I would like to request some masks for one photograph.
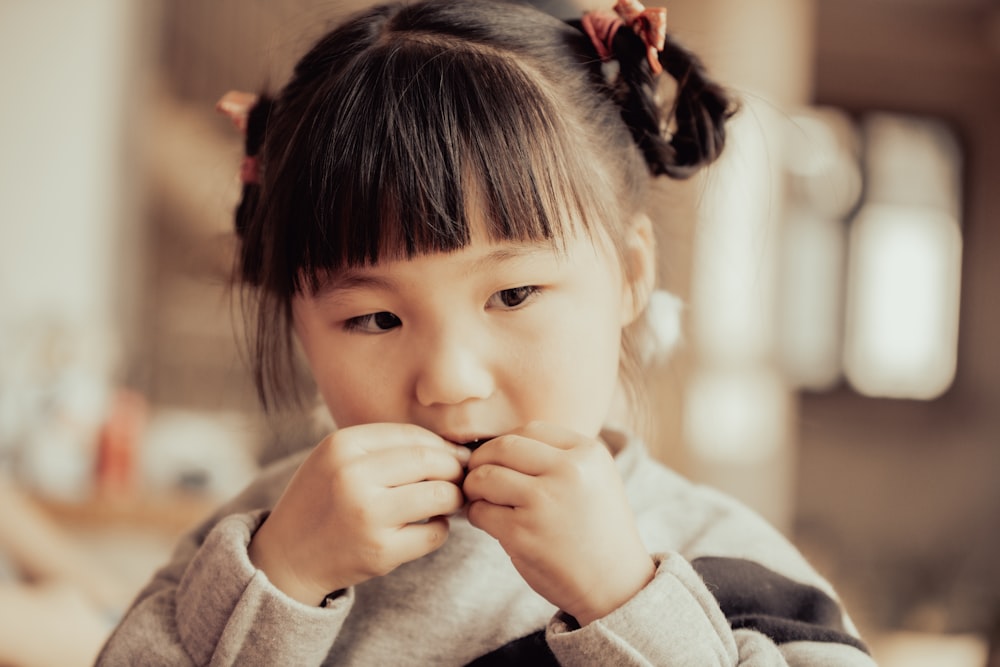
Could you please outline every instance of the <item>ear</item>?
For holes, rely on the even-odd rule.
[[[645,310],[656,282],[656,245],[651,219],[644,213],[638,213],[633,218],[629,229],[626,233],[624,252],[624,269],[626,279],[623,286],[623,296],[622,327],[627,326],[636,320]]]

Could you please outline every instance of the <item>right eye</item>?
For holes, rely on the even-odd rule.
[[[489,302],[492,306],[510,310],[518,308],[540,292],[540,288],[535,286],[528,285],[519,287],[506,289],[500,291],[492,295]]]
[[[390,312],[386,311],[377,312],[350,318],[344,322],[344,328],[349,331],[356,331],[364,333],[382,333],[401,326],[402,322],[397,316]]]

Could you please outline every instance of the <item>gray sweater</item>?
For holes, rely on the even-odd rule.
[[[582,628],[527,586],[496,541],[460,517],[452,517],[449,540],[438,551],[327,599],[321,607],[309,607],[282,594],[249,560],[246,546],[306,454],[296,454],[267,468],[252,485],[179,543],[171,559],[138,596],[98,657],[98,665],[471,665],[739,665],[752,666],[803,665],[874,666],[831,588],[778,532],[744,506],[709,488],[694,485],[649,458],[640,442],[623,443],[616,459],[645,544],[658,564],[655,579],[622,607]]]

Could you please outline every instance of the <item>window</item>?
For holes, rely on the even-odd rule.
[[[799,119],[791,138],[788,164],[790,203],[783,228],[779,304],[779,355],[789,379],[800,388],[819,390],[831,387],[843,376],[856,391],[869,396],[930,400],[947,390],[954,378],[957,356],[961,253],[960,208],[960,152],[953,133],[939,121],[887,114],[868,114],[856,126],[841,114],[826,112]],[[851,198],[850,173],[863,174],[863,196]]]

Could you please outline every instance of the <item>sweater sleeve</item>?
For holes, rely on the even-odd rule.
[[[653,581],[622,607],[581,629],[572,618],[559,613],[550,622],[546,632],[548,644],[561,666],[610,664],[635,666],[670,665],[706,665],[760,667],[837,665],[847,667],[872,667],[874,663],[859,640],[843,627],[840,606],[819,589],[795,582],[751,561],[723,558],[698,559],[690,563],[677,553],[656,554],[657,570]]]
[[[168,563],[158,570],[150,583],[140,592],[98,656],[97,665],[154,664],[185,665],[224,665],[319,664],[325,659],[354,603],[354,590],[325,601],[323,607],[313,607],[299,603],[279,590],[251,563],[247,549],[252,536],[268,514],[263,508],[270,508],[308,452],[296,453],[269,466],[243,491],[179,541]]]
[[[170,563],[159,571],[153,581],[140,594],[102,650],[97,665],[144,664],[199,665],[226,665],[321,664],[331,647],[353,603],[353,591],[325,602],[323,607],[310,607],[290,598],[274,586],[249,560],[247,545],[266,513],[258,512],[228,515],[211,527],[199,543],[197,531],[178,546]]]

